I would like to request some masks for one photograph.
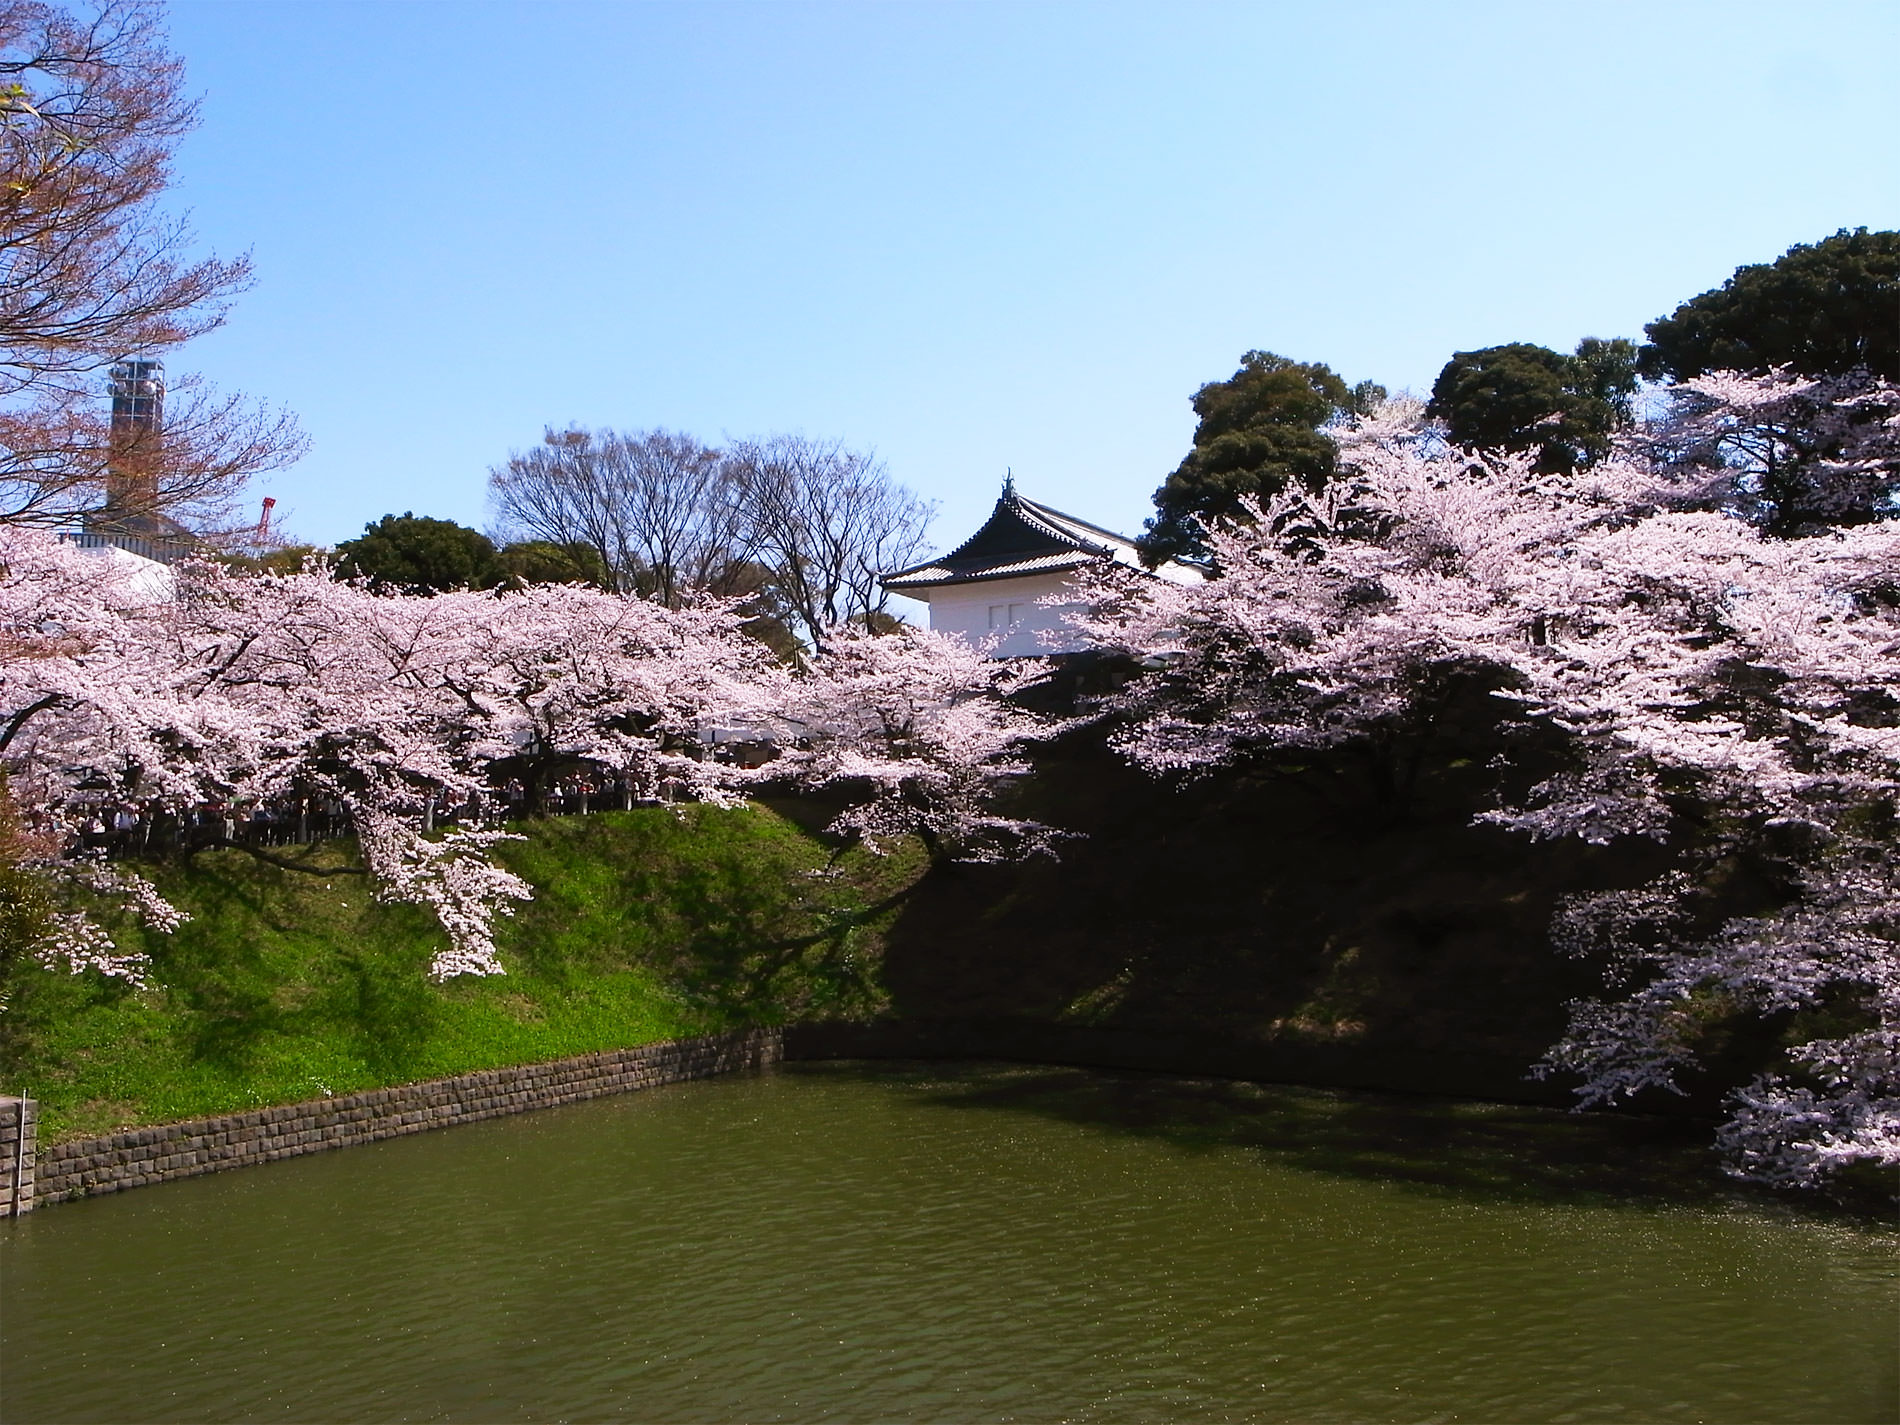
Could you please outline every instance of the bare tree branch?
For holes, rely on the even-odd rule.
[[[915,559],[932,508],[892,480],[877,458],[837,442],[782,435],[740,444],[721,454],[684,435],[660,430],[625,435],[572,429],[547,432],[542,444],[491,470],[490,495],[502,536],[591,546],[621,592],[637,592],[676,607],[697,593],[758,598],[760,614],[787,615],[813,647],[840,622],[874,622],[887,603],[878,576]]]
[[[596,552],[618,591],[648,594],[673,607],[694,590],[726,594],[744,592],[733,571],[752,557],[744,516],[718,454],[686,435],[661,430],[627,435],[571,429],[547,432],[540,447],[516,455],[490,472],[489,494],[503,538],[529,538],[562,545],[585,544]]]
[[[197,121],[197,105],[184,95],[182,65],[166,48],[161,13],[149,0],[108,0],[86,18],[38,0],[0,0],[0,522],[52,524],[116,498],[121,518],[140,519],[161,512],[211,519],[249,475],[287,463],[302,453],[304,441],[290,417],[207,391],[188,378],[173,384],[165,420],[134,431],[114,424],[102,409],[107,367],[125,357],[153,358],[222,324],[230,301],[251,284],[250,258],[192,257],[189,226],[156,210],[170,182],[173,149]]]
[[[776,589],[814,648],[824,645],[828,630],[849,622],[874,624],[888,601],[879,576],[913,561],[922,551],[933,507],[893,480],[873,453],[850,450],[840,441],[781,435],[740,443],[729,452],[728,465],[746,508],[760,559],[773,570]]]

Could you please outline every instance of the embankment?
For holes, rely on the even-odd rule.
[[[12,985],[0,1089],[40,1101],[42,1144],[758,1026],[789,1026],[790,1057],[962,1057],[1012,1059],[1539,1103],[1568,1103],[1566,1085],[1527,1076],[1564,1027],[1567,1001],[1598,989],[1597,970],[1552,952],[1547,929],[1563,895],[1651,875],[1654,850],[1539,844],[1473,820],[1497,788],[1479,753],[1445,738],[1412,778],[1402,807],[1380,806],[1352,765],[1267,768],[1173,787],[1150,781],[1084,736],[1047,751],[1013,810],[1076,831],[1055,860],[927,867],[916,848],[888,859],[840,849],[821,834],[826,809],[788,801],[747,810],[657,808],[536,823],[507,856],[537,891],[505,933],[505,978],[431,985],[424,972],[441,932],[415,907],[376,905],[343,843],[313,852],[321,876],[282,871],[224,851],[154,873],[194,920],[171,937],[149,937],[155,988],[143,991],[40,972]],[[1716,1055],[1707,1083],[1735,1080]]]
[[[56,1203],[617,1094],[763,1068],[782,1057],[778,1031],[758,1030],[666,1042],[548,1063],[515,1067],[63,1142],[39,1151],[29,1100],[0,1100],[0,1217],[11,1217]]]
[[[1374,772],[1345,759],[1165,785],[1132,770],[1092,737],[1077,738],[1042,755],[1012,810],[1080,832],[1052,860],[936,867],[916,885],[887,934],[883,975],[891,1006],[878,1024],[797,1028],[788,1042],[789,1055],[940,1055],[1026,1059],[1527,1102],[1570,1103],[1567,1084],[1529,1078],[1530,1069],[1565,1030],[1568,1001],[1601,991],[1600,968],[1556,953],[1548,929],[1563,898],[1578,891],[1638,883],[1656,871],[1661,853],[1649,844],[1540,843],[1474,819],[1496,799],[1498,777],[1479,738],[1469,749],[1447,735],[1422,759],[1400,804],[1374,796]]]
[[[143,869],[193,918],[173,935],[141,938],[153,961],[149,988],[16,966],[0,1026],[0,1092],[38,1100],[40,1145],[553,1061],[812,1016],[870,1016],[884,1005],[876,978],[880,937],[919,861],[845,853],[770,808],[727,810],[693,806],[563,818],[526,826],[527,839],[504,847],[505,858],[536,890],[503,929],[505,976],[431,984],[426,967],[444,939],[430,916],[413,906],[376,904],[349,842],[282,850],[310,870],[287,871],[227,850]]]

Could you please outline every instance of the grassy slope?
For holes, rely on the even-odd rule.
[[[156,970],[149,991],[37,971],[19,971],[11,987],[0,1087],[41,1101],[43,1141],[609,1048],[808,1013],[857,1017],[882,1008],[876,958],[897,897],[922,868],[916,857],[836,856],[820,838],[769,808],[729,811],[695,807],[606,814],[541,823],[505,857],[537,890],[502,936],[506,977],[430,985],[425,968],[443,939],[431,916],[415,907],[375,905],[361,875],[314,876],[266,867],[237,852],[201,855],[190,868],[155,867],[150,873],[193,920],[173,936],[146,937]],[[337,869],[353,863],[352,846],[317,847],[314,864]]]

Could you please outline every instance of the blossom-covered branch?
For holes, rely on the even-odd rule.
[[[1576,476],[1540,475],[1525,458],[1453,449],[1405,403],[1393,403],[1341,439],[1343,477],[1316,492],[1290,488],[1211,539],[1223,578],[1189,588],[1098,570],[1079,629],[1096,646],[1130,655],[1148,670],[1102,705],[1120,720],[1119,747],[1148,770],[1186,774],[1281,750],[1363,747],[1427,725],[1447,680],[1477,677],[1511,714],[1566,738],[1571,766],[1484,818],[1538,837],[1647,836],[1676,845],[1706,868],[1740,848],[1781,867],[1779,898],[1744,917],[1723,910],[1694,883],[1593,896],[1568,911],[1569,941],[1609,953],[1627,996],[1582,1004],[1548,1066],[1578,1073],[1586,1102],[1674,1086],[1711,1014],[1795,1015],[1786,1062],[1742,1090],[1726,1138],[1739,1172],[1776,1181],[1809,1181],[1852,1161],[1898,1161],[1893,1043],[1900,1026],[1900,937],[1891,858],[1900,763],[1900,525],[1870,517],[1867,491],[1892,476],[1893,391],[1878,381],[1825,384],[1723,375],[1702,379],[1684,398],[1705,444],[1763,429],[1799,400],[1807,430],[1833,432],[1803,452],[1804,510],[1859,510],[1858,522],[1789,528],[1706,494],[1716,481],[1759,494],[1788,467],[1717,449],[1688,480],[1681,446],[1660,461],[1648,432]],[[1801,1039],[1803,1016],[1835,1026],[1825,1038]],[[1681,815],[1691,807],[1703,828],[1699,848]],[[1668,888],[1672,914],[1652,913]]]
[[[783,719],[785,748],[773,770],[808,790],[844,791],[854,802],[833,822],[833,831],[858,837],[872,850],[902,835],[919,835],[934,852],[954,859],[990,860],[1048,849],[1055,833],[1037,822],[999,815],[992,807],[1000,786],[1028,771],[1021,744],[1041,730],[1037,719],[1007,698],[1041,670],[1032,664],[993,662],[983,648],[959,638],[906,627],[882,636],[848,626],[834,631],[803,677],[792,686]]]

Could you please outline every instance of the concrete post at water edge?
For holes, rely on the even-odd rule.
[[[32,1209],[35,1195],[37,1105],[33,1099],[0,1096],[0,1217],[16,1217]]]

